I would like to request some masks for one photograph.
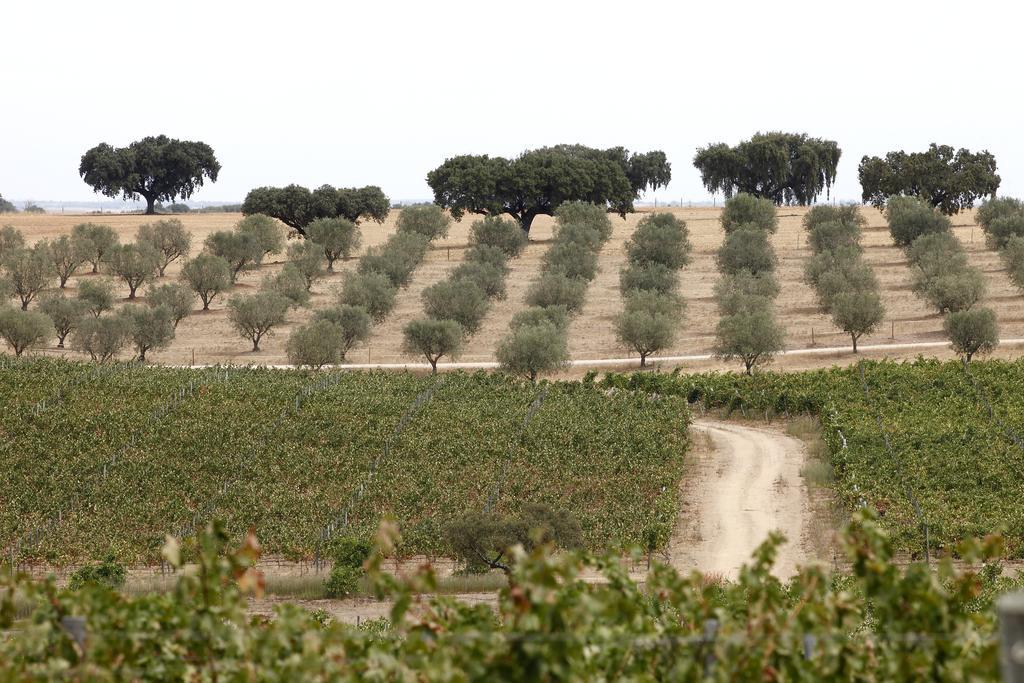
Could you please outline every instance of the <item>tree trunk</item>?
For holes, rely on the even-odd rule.
[[[642,368],[646,367],[646,359],[647,355],[641,352],[640,357],[640,367]]]
[[[857,345],[858,341],[858,336],[856,335],[851,333],[853,348],[853,352],[854,354],[858,353],[858,349]]]
[[[438,359],[432,358],[427,358],[430,362],[432,369],[432,375],[436,375],[437,373],[437,365]]]
[[[751,376],[752,376],[752,371],[753,361],[745,361],[745,365],[746,375]]]
[[[145,348],[141,348],[139,353],[138,360],[140,363],[144,363],[146,360],[146,350]]]
[[[156,195],[150,196],[143,195],[147,202],[146,215],[156,215],[155,206]]]
[[[29,302],[28,300],[23,299],[21,305],[21,310],[23,311],[27,311]]]
[[[533,384],[536,384],[537,378],[537,374],[538,374],[536,370],[531,370],[530,373],[530,379]]]
[[[136,292],[137,286],[138,285],[134,286],[129,285],[130,291],[128,298],[130,300],[134,300],[136,297]]]
[[[259,343],[260,337],[258,336],[253,338],[253,347],[252,351],[257,353],[260,349],[259,348]]]
[[[519,218],[519,222],[521,227],[528,237],[530,232],[533,221],[537,214],[527,213],[529,214],[524,214]]]

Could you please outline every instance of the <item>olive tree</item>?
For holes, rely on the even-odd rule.
[[[343,335],[341,328],[337,325],[326,320],[321,319],[312,321],[293,330],[286,343],[286,352],[289,362],[298,367],[307,366],[317,370],[326,365],[338,363],[342,357]]]
[[[1008,241],[1001,254],[1004,263],[1006,267],[1008,276],[1012,283],[1019,289],[1024,289],[1024,237],[1011,237]]]
[[[547,307],[552,306],[563,306],[570,314],[574,315],[580,311],[584,305],[587,285],[581,280],[569,278],[561,273],[545,273],[529,287],[526,297],[526,303],[531,306]]]
[[[16,356],[21,356],[26,350],[43,344],[49,337],[53,328],[53,323],[47,315],[36,311],[20,310],[3,305],[0,309],[0,336],[12,349]]]
[[[778,296],[780,289],[778,282],[772,273],[764,273],[754,274],[748,271],[741,271],[731,275],[725,275],[714,284],[714,298],[722,314],[730,314],[748,306],[752,301],[757,305],[767,305]]]
[[[177,283],[166,283],[155,287],[151,286],[147,291],[145,299],[147,305],[154,308],[163,306],[167,309],[170,315],[175,330],[179,323],[192,312],[195,296],[188,285]]]
[[[1024,201],[1016,198],[1003,196],[994,196],[983,201],[977,210],[976,215],[977,222],[987,231],[990,227],[993,221],[999,218],[1020,215],[1024,214]]]
[[[303,241],[291,244],[287,250],[289,265],[293,266],[303,277],[307,291],[311,291],[313,284],[324,276],[324,263],[325,259],[323,249],[311,242]]]
[[[650,214],[640,220],[632,236],[625,246],[629,262],[636,265],[659,263],[674,271],[684,267],[689,261],[691,248],[685,223],[669,213]]]
[[[652,292],[634,292],[626,299],[624,309],[616,317],[614,325],[617,336],[621,343],[637,352],[640,356],[640,367],[645,367],[647,357],[671,345],[681,320],[682,310],[681,302],[677,299]]]
[[[771,361],[774,355],[783,350],[784,332],[776,321],[772,308],[767,302],[741,309],[734,313],[720,318],[716,328],[716,338],[715,353],[721,360],[729,361],[737,359],[743,362],[747,375],[752,374],[754,368]]]
[[[311,191],[305,187],[293,184],[285,187],[262,187],[251,190],[247,195],[240,209],[244,215],[263,214],[278,219],[301,235],[305,235],[305,228],[313,221],[319,218],[343,218],[355,223],[368,218],[382,224],[387,217],[390,209],[390,201],[379,187],[367,186],[360,188],[337,188],[325,184]]]
[[[429,245],[429,240],[419,233],[408,232],[395,234],[384,245],[369,248],[360,259],[358,271],[362,273],[377,272],[386,275],[395,287],[406,287],[411,280],[412,274],[422,261]]]
[[[240,234],[249,236],[255,244],[255,249],[260,255],[256,262],[261,262],[267,256],[279,253],[284,249],[284,234],[278,222],[269,216],[258,213],[248,215],[238,222],[235,229]]]
[[[2,259],[4,254],[11,251],[23,248],[26,246],[25,240],[23,234],[13,226],[7,225],[0,229],[0,259]]]
[[[570,320],[569,315],[564,306],[550,306],[546,307],[530,306],[515,313],[510,322],[510,329],[514,331],[525,326],[533,326],[543,324],[551,324],[563,331],[567,330]]]
[[[969,268],[965,270],[947,272],[937,276],[928,281],[923,289],[923,295],[940,313],[955,312],[969,309],[984,297],[986,290],[986,284],[983,274],[975,268]]]
[[[425,318],[410,321],[403,329],[403,351],[414,356],[423,355],[431,365],[433,375],[437,373],[437,363],[442,356],[457,356],[462,346],[464,333],[461,324],[453,320]]]
[[[847,204],[833,205],[824,204],[812,206],[805,215],[801,223],[809,233],[819,224],[832,222],[841,223],[847,223],[862,227],[867,223],[866,219],[862,216],[857,205],[853,204]]]
[[[829,251],[845,247],[851,247],[860,252],[861,228],[857,223],[845,221],[825,221],[815,223],[808,231],[808,240],[813,252]]]
[[[115,248],[110,252],[107,263],[107,267],[110,273],[123,280],[129,289],[128,299],[135,299],[137,289],[145,282],[155,277],[159,269],[159,255],[149,243],[141,243],[121,245]]]
[[[596,253],[585,245],[575,242],[557,242],[547,250],[542,260],[545,271],[551,273],[560,273],[568,278],[589,281],[596,276],[598,265],[598,257]]]
[[[130,325],[125,317],[118,314],[84,319],[73,333],[71,339],[73,348],[88,354],[93,361],[106,362],[112,359],[123,350],[130,340]]]
[[[209,310],[210,304],[216,296],[230,287],[232,282],[232,268],[228,261],[218,256],[208,253],[201,253],[185,264],[182,270],[182,276],[192,290],[199,296],[203,303],[203,311]]]
[[[522,325],[514,329],[498,343],[496,356],[503,371],[513,374],[524,376],[535,383],[541,373],[558,371],[569,364],[565,329],[550,323]]]
[[[834,312],[837,297],[841,294],[855,292],[877,292],[879,288],[878,280],[871,266],[860,260],[840,261],[835,268],[822,274],[817,283],[816,292],[821,310],[825,312]]]
[[[341,331],[340,361],[345,361],[347,353],[357,344],[364,342],[369,339],[373,321],[369,313],[361,306],[339,305],[339,306],[317,311],[315,320],[324,320],[335,325]]]
[[[905,248],[912,244],[917,238],[927,234],[943,232],[948,232],[952,226],[949,218],[925,202],[914,197],[891,197],[885,209],[885,214],[893,240],[897,246]]]
[[[752,226],[770,233],[775,233],[778,227],[777,211],[774,202],[767,198],[742,192],[730,198],[725,202],[720,220],[724,230],[727,234],[739,228]]]
[[[472,335],[477,331],[488,309],[488,301],[485,293],[472,279],[465,278],[456,280],[449,279],[435,283],[423,290],[421,295],[426,315],[437,320],[452,320],[461,325],[467,335]]]
[[[334,272],[333,263],[340,258],[348,259],[359,246],[361,238],[359,227],[353,222],[343,218],[322,218],[313,221],[305,228],[306,235],[309,240],[319,246],[322,250],[327,262],[327,272]]]
[[[340,304],[360,307],[364,309],[376,323],[383,321],[394,307],[397,293],[397,289],[386,275],[378,272],[369,272],[365,273],[346,273],[343,282],[339,298]]]
[[[158,276],[163,277],[166,269],[170,263],[178,259],[187,257],[191,247],[191,235],[184,227],[181,221],[177,219],[166,219],[140,226],[137,233],[136,242],[140,244],[147,244],[158,254]]]
[[[275,276],[267,275],[261,285],[261,289],[270,289],[275,291],[289,299],[292,307],[297,308],[308,305],[311,299],[310,291],[306,287],[307,282],[305,277],[297,266],[293,263],[287,263]]]
[[[884,319],[884,310],[879,293],[873,290],[862,290],[860,291],[846,291],[836,294],[832,302],[832,315],[834,324],[851,336],[853,354],[858,352],[858,340],[865,334],[869,334],[876,330]]]
[[[240,272],[257,266],[263,258],[263,248],[252,233],[245,233],[236,231],[220,231],[213,233],[207,237],[204,243],[206,251],[227,261],[230,267],[230,282],[234,284]]]
[[[557,225],[555,233],[556,239],[568,239],[573,226],[581,226],[596,234],[598,243],[602,244],[612,237],[613,227],[606,207],[586,201],[568,201],[561,203],[554,213]]]
[[[991,353],[999,343],[999,335],[995,312],[989,308],[975,308],[975,309],[952,312],[947,315],[944,322],[944,329],[951,342],[952,349],[962,357],[965,363],[969,363],[975,355]]]
[[[456,518],[445,528],[445,539],[453,555],[464,563],[467,568],[500,569],[508,575],[512,574],[516,547],[520,547],[528,553],[542,545],[574,550],[582,545],[582,530],[578,521],[568,512],[536,504],[526,504],[516,515],[503,516],[490,512],[467,512]]]
[[[31,247],[13,250],[5,253],[0,262],[6,272],[10,288],[20,300],[22,310],[27,310],[29,305],[52,281],[56,274],[48,243],[40,242]]]
[[[49,244],[50,249],[49,253],[57,275],[59,279],[59,288],[64,289],[69,279],[89,259],[89,245],[80,240],[76,240],[67,235],[62,235]]]
[[[478,261],[466,261],[452,270],[449,275],[450,280],[468,279],[472,281],[484,292],[488,299],[504,299],[506,295],[505,281],[506,277],[504,270],[489,263]]]
[[[480,245],[498,248],[509,258],[516,258],[525,247],[528,241],[526,234],[513,222],[495,215],[491,215],[475,221],[471,225],[469,235],[469,246],[476,246]]]
[[[434,204],[418,204],[402,208],[397,220],[397,232],[412,232],[417,233],[432,241],[447,236],[452,219],[441,207]]]
[[[100,265],[105,262],[106,256],[120,243],[116,232],[108,225],[88,223],[74,225],[72,232],[72,239],[77,241],[80,247],[87,255],[87,259],[92,265],[92,273],[98,273]]]
[[[243,337],[253,342],[252,352],[258,352],[260,341],[276,327],[284,323],[291,303],[288,299],[277,292],[265,290],[248,296],[235,296],[228,301],[228,319],[235,330]]]
[[[630,263],[620,271],[619,287],[620,293],[624,296],[633,291],[653,291],[665,295],[674,294],[679,286],[679,282],[676,271],[660,263],[648,263],[640,265]]]
[[[78,287],[77,298],[85,302],[87,310],[95,317],[99,317],[103,313],[112,309],[114,304],[114,289],[107,280],[83,280]]]
[[[466,250],[464,257],[464,261],[468,263],[483,263],[499,269],[506,276],[509,270],[507,254],[498,247],[481,244],[477,244],[472,246]]]
[[[48,316],[51,321],[58,340],[57,348],[64,348],[66,338],[81,322],[89,312],[88,303],[80,299],[68,298],[62,294],[48,297],[42,299],[39,307],[41,312]]]
[[[1024,213],[1016,214],[997,217],[990,222],[986,230],[986,241],[989,247],[996,250],[1003,249],[1011,237],[1024,237]]]
[[[175,335],[174,323],[172,313],[166,306],[148,306],[128,305],[119,313],[126,320],[128,337],[136,352],[136,359],[140,362],[145,362],[147,352],[165,348],[169,346]]]
[[[746,271],[756,274],[774,271],[777,263],[777,258],[769,240],[769,234],[765,231],[752,226],[738,228],[727,234],[723,243],[717,253],[716,260],[718,268],[723,274],[735,274],[741,271]]]

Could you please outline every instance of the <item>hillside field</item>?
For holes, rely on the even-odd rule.
[[[863,345],[943,340],[942,318],[909,290],[910,272],[903,253],[892,244],[882,213],[865,206],[860,210],[868,221],[864,234],[865,258],[880,278],[887,319],[879,332],[862,340]],[[771,239],[780,261],[777,273],[783,291],[777,300],[777,315],[787,334],[786,349],[848,345],[850,339],[833,327],[828,317],[818,312],[813,290],[801,281],[803,261],[810,255],[801,221],[806,208],[780,207],[780,229]],[[718,208],[667,209],[686,221],[694,248],[692,262],[680,272],[681,293],[689,307],[674,345],[659,355],[705,354],[711,350],[718,313],[711,294],[717,277],[714,254],[722,239]],[[266,340],[257,354],[229,326],[225,310],[226,296],[215,301],[210,312],[191,315],[178,326],[177,337],[168,349],[151,353],[155,362],[173,364],[207,363],[287,363],[284,347],[289,329],[312,316],[309,309],[291,313],[287,324]],[[569,353],[573,359],[617,358],[631,355],[616,340],[610,321],[623,305],[618,289],[619,271],[625,260],[624,245],[644,213],[629,214],[625,220],[613,215],[614,235],[600,253],[600,271],[588,289],[585,308],[569,327]],[[420,361],[401,353],[401,329],[408,321],[422,315],[421,291],[442,278],[462,260],[473,215],[453,225],[448,238],[436,241],[408,287],[400,292],[395,310],[373,330],[370,341],[349,353],[351,362],[395,363]],[[541,259],[550,242],[554,220],[543,215],[534,222],[530,244],[519,258],[511,260],[507,299],[493,303],[478,333],[472,337],[459,361],[490,361],[513,315],[524,307],[525,290],[539,271]],[[985,304],[996,310],[1003,338],[1024,338],[1024,316],[1020,311],[1021,294],[1008,281],[997,253],[986,248],[982,231],[975,223],[973,210],[953,217],[954,232],[967,249],[971,263],[983,271],[989,287]],[[23,231],[29,240],[57,237],[79,222],[103,222],[115,227],[124,242],[133,239],[138,226],[153,218],[137,215],[74,216],[17,214],[0,217],[0,224],[10,224]],[[193,235],[193,256],[201,247],[202,240],[212,232],[231,228],[242,216],[235,214],[195,214],[178,215]],[[790,369],[821,367],[857,359],[849,353],[780,357],[775,365]],[[329,305],[345,271],[356,268],[358,257],[336,265],[336,273],[314,285],[313,308]],[[362,250],[384,242],[395,230],[396,210],[384,224],[362,223]],[[233,292],[253,292],[265,274],[279,270],[284,259],[279,254],[257,270],[242,274]],[[866,355],[911,358],[920,351],[872,351]],[[725,367],[712,360],[686,364],[696,369]],[[1012,357],[1018,351],[1009,345],[995,355]],[[926,355],[952,356],[946,349],[929,349]],[[168,278],[178,277],[180,262],[168,268]],[[72,277],[69,294],[83,277],[97,277],[87,274]],[[51,348],[41,353],[74,356]]]

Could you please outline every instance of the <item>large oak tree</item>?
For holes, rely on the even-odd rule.
[[[644,154],[631,154],[623,147],[601,150],[578,145],[558,145],[524,152],[514,159],[484,155],[464,155],[450,158],[427,175],[427,182],[433,191],[436,203],[449,211],[457,220],[467,213],[486,215],[511,214],[528,235],[533,219],[539,215],[552,215],[563,202],[580,201],[602,205],[623,216],[633,210],[633,204],[643,191],[666,186],[671,178],[671,167],[662,151],[654,151]]]
[[[204,184],[204,177],[215,183],[221,167],[211,147],[203,142],[183,141],[161,136],[147,137],[120,149],[103,142],[82,155],[79,172],[84,181],[96,191],[110,197],[124,196],[124,200],[145,198],[147,204],[146,215],[155,214],[155,202],[172,201],[178,198],[187,199]]]
[[[975,200],[987,196],[994,196],[1001,182],[994,156],[987,151],[973,153],[963,148],[955,151],[951,146],[932,143],[927,151],[911,153],[900,151],[889,152],[884,158],[863,156],[858,169],[863,201],[881,209],[891,196],[908,196],[920,198],[946,215],[952,215],[972,206]]]
[[[285,187],[261,187],[251,190],[246,197],[242,206],[242,213],[246,215],[263,214],[276,218],[304,236],[306,227],[315,220],[323,218],[342,218],[357,224],[367,218],[383,224],[390,209],[390,200],[377,185],[358,188],[337,188],[326,184],[312,191],[305,187],[293,184]]]
[[[721,142],[697,150],[693,164],[701,173],[703,186],[710,192],[722,192],[727,199],[740,192],[766,198],[778,205],[808,205],[813,203],[822,192],[828,193],[835,181],[841,151],[835,141],[813,138],[801,133],[768,132],[759,133],[733,147]]]

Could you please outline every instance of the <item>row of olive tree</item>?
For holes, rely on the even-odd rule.
[[[354,272],[346,273],[334,305],[318,311],[310,322],[293,330],[286,347],[289,360],[294,365],[316,368],[344,361],[351,348],[368,339],[373,324],[382,322],[394,308],[398,290],[408,285],[415,270],[423,260],[432,241],[447,235],[452,220],[441,208],[433,205],[417,205],[404,208],[397,219],[397,232],[381,246],[367,249]],[[314,251],[321,258],[327,259],[328,244],[341,255],[354,250],[359,239],[345,240],[342,228],[355,227],[353,222],[343,218],[326,218],[313,221],[304,227],[308,239],[293,247],[297,257],[300,244],[310,260]],[[327,229],[328,222],[336,227]]]
[[[519,255],[527,242],[527,236],[516,223],[497,216],[488,216],[471,224],[469,244],[463,263],[453,269],[447,278],[428,287],[421,293],[426,317],[410,321],[403,329],[403,350],[411,356],[425,356],[435,374],[440,357],[456,357],[464,344],[479,328],[492,300],[506,298],[505,281],[508,271],[507,261]]]
[[[612,235],[612,225],[604,206],[583,202],[566,202],[555,211],[556,225],[552,243],[544,256],[540,275],[531,285],[526,294],[527,308],[516,314],[510,324],[510,332],[499,342],[496,353],[500,365],[506,372],[526,377],[535,383],[540,373],[555,371],[568,363],[567,333],[570,318],[582,310],[588,285],[597,273],[598,252]]]
[[[720,315],[716,330],[715,354],[724,361],[741,360],[748,375],[757,367],[770,361],[774,355],[783,349],[784,332],[775,319],[774,300],[780,290],[774,275],[777,259],[769,237],[777,230],[777,216],[775,206],[771,200],[741,192],[726,202],[721,219],[726,238],[718,251],[716,260],[721,276],[715,287],[715,296]]]
[[[660,213],[647,216],[640,221],[630,240],[626,243],[627,263],[620,272],[620,290],[625,306],[615,319],[616,334],[620,342],[640,354],[640,366],[645,367],[648,356],[670,347],[685,313],[685,303],[678,293],[678,271],[689,263],[692,248],[685,222],[668,213]]]
[[[986,284],[982,272],[969,264],[967,254],[962,245],[952,232],[949,218],[938,209],[924,201],[913,197],[890,197],[887,203],[886,216],[894,242],[903,248],[913,271],[912,290],[945,316],[944,328],[954,350],[968,362],[977,354],[991,352],[998,343],[998,329],[994,312],[989,308],[977,306],[986,293]]]
[[[1001,197],[986,201],[977,211],[977,219],[985,232],[988,245],[999,252],[1006,267],[1009,278],[1018,289],[1024,290],[1024,201],[1015,198]]]
[[[804,266],[804,281],[815,290],[820,311],[831,315],[834,325],[851,336],[853,353],[858,353],[858,342],[861,337],[874,331],[881,325],[885,312],[881,299],[879,282],[873,270],[863,259],[863,248],[861,244],[862,227],[866,222],[855,205],[834,206],[823,205],[812,208],[805,216],[803,222],[813,254]]]

